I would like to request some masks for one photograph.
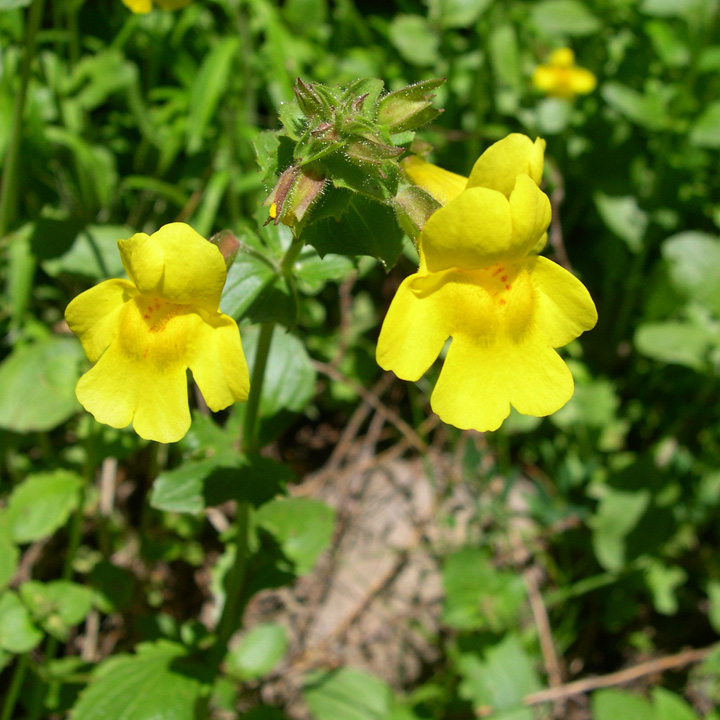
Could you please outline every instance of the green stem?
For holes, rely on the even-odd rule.
[[[29,663],[29,654],[25,653],[19,657],[13,675],[12,680],[3,704],[2,713],[0,716],[0,720],[8,720],[12,717],[19,694]]]
[[[22,133],[24,109],[30,77],[30,71],[35,52],[36,37],[43,15],[44,0],[35,0],[29,10],[26,34],[25,53],[22,65],[20,87],[14,103],[14,109],[8,147],[5,158],[4,168],[0,185],[0,238],[5,235],[15,216],[14,200],[15,196],[14,187]]]
[[[242,450],[247,453],[256,452],[258,445],[258,432],[257,423],[262,386],[275,324],[269,322],[261,325],[252,376],[250,392],[245,410],[243,427]]]

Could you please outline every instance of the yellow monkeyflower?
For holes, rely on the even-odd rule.
[[[571,98],[578,94],[588,94],[595,89],[597,82],[595,75],[587,69],[574,65],[574,52],[568,48],[559,48],[550,55],[549,64],[538,66],[534,71],[532,81],[537,89],[549,95],[564,98]]]
[[[152,10],[153,4],[164,10],[177,10],[190,4],[193,0],[122,0],[123,4],[130,9],[133,13],[142,14],[148,13]]]
[[[544,416],[555,412],[569,400],[574,390],[573,378],[566,364],[555,351],[594,326],[598,317],[593,301],[583,284],[559,265],[530,253],[549,225],[551,213],[548,197],[537,187],[542,173],[544,142],[514,133],[490,147],[477,161],[465,188],[430,216],[418,239],[420,268],[400,285],[383,324],[377,346],[377,359],[380,366],[409,381],[417,381],[435,361],[448,338],[453,338],[431,400],[432,409],[446,422],[463,429],[496,430],[508,415],[512,404],[522,414]]]
[[[187,374],[189,368],[210,410],[217,411],[248,398],[249,376],[238,328],[234,320],[217,309],[226,277],[226,265],[220,250],[184,223],[170,223],[151,235],[139,233],[117,242],[129,280],[115,279],[107,280],[84,292],[70,302],[65,313],[69,327],[79,338],[88,357],[95,365],[80,378],[75,391],[79,401],[100,422],[120,429],[132,423],[140,437],[167,443],[181,439],[190,427]]]

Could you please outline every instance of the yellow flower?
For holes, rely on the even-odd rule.
[[[551,96],[566,98],[571,98],[578,94],[588,94],[595,89],[597,82],[595,75],[587,69],[574,65],[574,52],[568,48],[561,48],[554,51],[550,57],[549,64],[537,66],[533,74],[533,83],[537,89]]]
[[[143,14],[148,13],[152,10],[153,3],[163,10],[177,10],[190,4],[193,0],[121,0],[133,13]]]
[[[215,412],[248,397],[249,375],[237,325],[233,319],[217,310],[226,277],[225,261],[217,248],[184,223],[170,223],[150,236],[140,232],[125,240],[119,240],[118,245],[129,280],[115,279],[105,281],[79,295],[67,307],[65,316],[71,330],[78,336],[89,359],[96,364],[78,381],[76,392],[79,402],[101,422],[120,429],[132,422],[135,430],[141,437],[166,443],[180,440],[190,427],[187,381],[187,368],[191,370],[208,406]]]
[[[554,348],[562,347],[595,324],[598,316],[591,297],[580,281],[556,263],[530,253],[548,227],[551,213],[549,201],[538,185],[542,173],[544,142],[514,133],[487,149],[474,166],[466,187],[429,218],[418,240],[420,268],[400,285],[383,324],[377,346],[377,359],[380,366],[409,381],[417,381],[435,361],[448,338],[453,338],[431,400],[432,409],[446,422],[463,429],[496,430],[508,415],[512,404],[520,413],[542,417],[556,411],[571,398],[574,386],[571,373]]]

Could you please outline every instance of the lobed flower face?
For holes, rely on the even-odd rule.
[[[554,51],[551,55],[548,64],[538,66],[533,73],[533,83],[537,89],[551,96],[570,99],[579,94],[588,94],[595,89],[597,82],[595,75],[587,69],[576,66],[574,62],[574,52],[568,48],[561,48]]]
[[[521,413],[543,417],[556,411],[573,395],[573,379],[566,364],[555,351],[593,326],[597,319],[596,309],[585,287],[566,270],[547,259],[532,254],[550,223],[550,202],[537,185],[542,173],[544,142],[512,134],[487,149],[475,165],[464,190],[457,192],[458,181],[451,177],[446,195],[453,198],[430,217],[419,238],[420,268],[400,285],[383,324],[377,348],[377,362],[403,379],[417,381],[435,361],[448,338],[453,338],[430,403],[434,411],[446,422],[463,429],[496,430],[514,407]],[[438,178],[427,166],[421,172],[433,179],[428,190],[439,200]]]
[[[210,410],[216,411],[248,398],[249,376],[238,329],[234,320],[217,310],[226,276],[225,262],[219,250],[182,222],[164,226],[151,236],[141,233],[117,242],[129,280],[114,279],[103,282],[78,296],[68,305],[65,315],[70,328],[78,336],[89,359],[96,363],[78,382],[76,393],[81,404],[100,422],[120,428],[131,423],[142,438],[172,443],[183,437],[191,425],[186,376],[189,368]]]

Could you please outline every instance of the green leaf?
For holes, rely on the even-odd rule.
[[[389,39],[404,60],[413,65],[424,67],[435,65],[439,58],[438,50],[440,38],[432,29],[426,19],[420,15],[398,14],[392,20],[389,30]]]
[[[471,25],[476,22],[479,18],[492,4],[492,0],[429,0],[429,4],[431,11],[431,17],[437,17],[442,28],[464,28]]]
[[[544,0],[543,2],[533,3],[531,11],[531,19],[540,31],[552,36],[584,36],[596,33],[601,27],[601,22],[587,8],[584,4],[575,0]]]
[[[306,676],[303,692],[306,703],[317,720],[385,720],[392,704],[392,692],[389,686],[381,680],[370,674],[346,668],[328,672],[315,672]]]
[[[37,624],[44,628],[46,632],[63,641],[67,640],[71,628],[84,620],[92,606],[93,593],[91,589],[69,581],[60,580],[47,583],[35,581],[26,582],[20,588],[20,596]]]
[[[651,40],[656,52],[666,66],[671,68],[684,67],[690,63],[691,53],[686,43],[682,40],[669,23],[664,21],[652,20],[645,23],[645,33]]]
[[[19,558],[19,550],[12,540],[10,529],[6,514],[0,516],[0,591],[4,590],[13,578],[16,570]]]
[[[625,491],[610,487],[605,487],[596,515],[589,521],[593,531],[592,540],[595,553],[601,565],[611,571],[620,571],[625,564],[626,537],[637,525],[649,506],[651,498],[650,490]]]
[[[117,244],[118,239],[130,238],[135,232],[127,226],[104,225],[100,226],[91,225],[84,228],[76,237],[68,251],[59,257],[44,261],[41,266],[50,276],[56,276],[62,272],[80,275],[97,280],[126,276]]]
[[[691,143],[699,147],[702,147],[715,149],[720,147],[720,102],[715,102],[706,106],[691,128],[689,136]]]
[[[345,279],[353,270],[355,265],[347,256],[328,254],[321,258],[310,246],[304,248],[295,265],[295,276],[302,283],[303,289],[306,293],[313,295],[318,293],[324,288],[328,281],[334,281],[339,282]]]
[[[720,275],[720,239],[700,232],[688,231],[676,235],[666,240],[662,247],[662,253],[666,261],[670,278],[675,288],[692,300],[704,304],[720,317],[720,284],[717,280]]]
[[[642,324],[635,332],[634,343],[639,352],[658,361],[685,366],[700,372],[708,367],[708,351],[711,344],[711,340],[706,329],[688,322],[676,321],[663,322]]]
[[[443,583],[445,594],[443,619],[444,623],[458,630],[488,630],[499,632],[514,625],[518,620],[518,613],[526,598],[526,589],[522,578],[518,574],[495,569],[487,552],[476,548],[468,548],[457,552],[446,558],[443,567]]]
[[[15,592],[6,590],[0,597],[0,648],[13,653],[25,653],[36,647],[44,637],[43,633],[34,625],[28,611],[24,606]]]
[[[27,7],[31,4],[32,0],[0,0],[0,11],[12,10],[18,8]]]
[[[230,80],[233,61],[241,49],[241,40],[239,36],[230,35],[219,42],[208,55],[203,62],[195,77],[191,93],[187,131],[187,152],[192,155],[201,149],[204,135],[211,118],[215,115],[218,103],[221,97],[227,90]]]
[[[598,379],[587,382],[578,382],[573,396],[567,404],[551,417],[553,424],[567,432],[580,425],[597,428],[605,428],[616,420],[620,401],[615,391],[614,384],[607,380]]]
[[[65,470],[57,470],[53,472],[42,473],[31,476],[13,490],[8,502],[5,517],[13,540],[18,543],[27,543],[49,536],[66,523],[71,512],[79,506],[79,492],[84,480],[75,473]]]
[[[666,615],[675,615],[678,610],[678,602],[675,591],[687,581],[688,575],[683,569],[677,566],[670,566],[660,561],[653,560],[645,570],[645,579],[652,593],[654,606],[657,612]]]
[[[49,336],[30,344],[19,345],[0,365],[0,427],[19,432],[43,431],[52,429],[66,420],[79,410],[80,406],[75,396],[75,386],[80,376],[80,364],[84,355],[79,342],[73,338]]]
[[[269,289],[279,280],[278,273],[270,261],[257,254],[251,246],[241,246],[234,261],[229,269],[221,300],[220,307],[222,311],[238,320],[245,316],[264,291]]]
[[[134,81],[137,75],[137,69],[132,63],[128,62],[120,51],[115,49],[109,49],[97,53],[84,55],[74,67],[65,92],[75,95],[75,99],[84,110],[92,110],[103,104],[109,96],[125,89]]]
[[[654,715],[653,710],[649,702],[636,694],[616,689],[599,690],[592,695],[591,702],[593,720],[617,720],[621,718],[632,718],[632,720],[657,720]]]
[[[681,697],[670,691],[660,687],[656,687],[652,689],[652,697],[654,713],[654,720],[699,720],[699,716],[695,712]]]
[[[270,533],[278,543],[286,557],[294,562],[296,574],[300,575],[308,573],[313,567],[318,557],[328,546],[332,537],[335,517],[334,510],[321,501],[305,498],[278,498],[262,506],[254,516],[255,526]]]
[[[707,585],[707,592],[709,608],[708,611],[708,618],[712,627],[716,632],[720,632],[720,580],[710,580]]]
[[[352,256],[361,255],[369,255],[381,261],[386,268],[392,267],[402,251],[402,233],[396,221],[394,213],[388,206],[361,196],[353,195],[349,199],[339,218],[327,217],[312,222],[302,231],[302,239],[314,247],[322,257],[329,253]]]
[[[625,241],[630,251],[636,253],[641,250],[645,233],[648,223],[648,214],[639,208],[636,197],[630,196],[609,196],[601,192],[596,192],[593,197],[597,209],[606,226],[619,237]]]
[[[216,506],[233,499],[258,507],[276,496],[293,476],[290,468],[271,459],[258,456],[246,456],[230,450],[200,461],[186,461],[176,469],[162,472],[154,482],[150,499],[152,507],[165,511],[198,514],[208,507]]]
[[[249,630],[229,653],[226,662],[229,672],[242,680],[251,680],[260,678],[267,674],[281,661],[287,650],[288,644],[286,632],[283,626],[275,623],[264,623],[256,626]]]
[[[523,708],[523,697],[542,688],[532,660],[528,655],[517,637],[513,634],[507,634],[502,641],[486,650],[482,658],[476,653],[463,653],[458,660],[458,668],[462,679],[459,690],[461,697],[471,701],[475,709],[490,705],[495,711],[492,717],[501,720],[532,720],[534,714],[531,708]]]
[[[100,561],[92,569],[88,577],[88,583],[94,592],[93,603],[105,614],[121,612],[129,606],[132,601],[134,577],[132,573],[107,561]]]
[[[196,720],[195,710],[198,700],[207,690],[211,670],[207,666],[195,663],[187,657],[187,651],[183,646],[164,641],[151,644],[143,644],[138,647],[136,655],[119,655],[102,662],[95,673],[91,682],[72,711],[73,720],[187,720]]]
[[[627,86],[617,82],[612,81],[604,84],[601,89],[601,93],[606,102],[615,110],[629,120],[643,127],[653,130],[661,130],[667,128],[669,120],[664,102],[659,95],[650,95],[641,93]]]

